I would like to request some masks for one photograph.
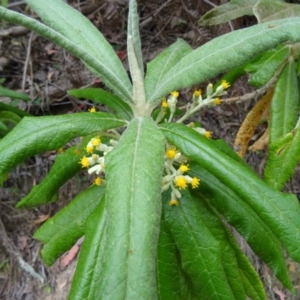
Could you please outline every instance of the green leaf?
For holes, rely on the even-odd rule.
[[[139,118],[132,120],[127,129],[122,136],[117,146],[106,157],[106,205],[107,217],[106,244],[103,252],[101,274],[96,293],[98,298],[105,299],[109,298],[114,299],[155,299],[157,295],[155,262],[156,264],[157,246],[161,215],[161,184],[163,167],[164,137],[151,118]]]
[[[289,61],[284,68],[281,73],[276,84],[272,100],[271,105],[269,136],[269,144],[272,145],[276,139],[281,138],[295,128],[298,118],[299,93],[298,88],[298,82],[296,72],[296,65],[293,61]]]
[[[203,136],[199,135],[196,131],[181,124],[171,123],[166,123],[161,125],[163,132],[168,140],[188,157],[201,165],[216,177],[225,185],[231,189],[244,201],[253,209],[260,218],[265,220],[265,222],[287,250],[290,256],[296,261],[300,261],[300,254],[299,250],[300,242],[300,207],[297,199],[294,195],[286,194],[276,191],[252,172],[215,148],[211,142]]]
[[[220,85],[221,85],[222,81],[224,80],[228,82],[232,87],[236,81],[242,76],[245,74],[245,69],[244,71],[245,65],[243,65],[232,69],[233,70],[228,71],[223,77],[222,75],[222,79],[218,81],[214,84],[214,89]]]
[[[240,274],[247,296],[253,300],[257,300],[266,299],[265,290],[264,292],[264,287],[258,275],[251,264],[246,256],[242,251],[237,243],[230,230],[224,226],[224,227],[227,232],[227,237],[228,241],[235,252]],[[292,287],[291,283],[290,284]]]
[[[192,51],[192,48],[185,41],[181,39],[177,39],[177,41],[167,48],[161,53],[151,61],[147,65],[147,72],[145,82],[146,96],[147,100],[152,96],[163,77],[165,73],[175,65],[179,60]]]
[[[45,263],[49,266],[53,264],[57,258],[70,249],[73,244],[84,234],[84,226],[88,217],[100,203],[101,197],[104,192],[104,187],[95,185],[94,185],[82,192],[73,199],[72,202],[62,209],[53,217],[48,220],[34,233],[34,238],[40,240],[45,244],[41,252],[42,257]]]
[[[144,77],[144,70],[142,53],[141,48],[141,43],[139,29],[139,16],[137,10],[137,4],[135,0],[129,0],[129,6],[128,21],[127,32],[128,36],[131,36],[133,44],[134,50],[135,55],[137,60],[138,66],[140,70],[142,77]]]
[[[129,105],[123,101],[123,100],[116,96],[102,89],[98,88],[87,88],[83,89],[79,89],[69,90],[68,93],[69,94],[77,98],[84,98],[92,101],[95,103],[100,103],[104,104],[109,108],[116,112],[118,115],[126,120],[131,120],[133,117],[132,111]]]
[[[0,120],[4,122],[9,122],[15,125],[21,121],[21,117],[19,116],[13,112],[7,111],[0,111]]]
[[[7,135],[0,141],[0,159],[1,163],[0,168],[0,174],[16,165],[25,159],[29,157],[46,151],[55,150],[66,144],[69,141],[78,136],[83,136],[105,130],[118,127],[124,125],[124,121],[114,115],[106,113],[98,113],[80,113],[60,116],[40,117],[24,117],[20,123]]]
[[[289,289],[293,289],[289,276],[284,255],[283,254],[281,245],[277,238],[272,232],[264,220],[259,217],[254,210],[235,193],[230,188],[223,184],[214,176],[200,166],[195,163],[190,163],[191,168],[190,175],[201,179],[200,187],[196,193],[201,197],[209,198],[209,203],[213,206],[225,217],[226,221],[236,229],[245,239],[254,252],[271,268],[279,280]]]
[[[0,97],[7,97],[15,99],[18,99],[26,101],[30,101],[31,99],[30,97],[25,94],[17,92],[14,91],[3,87],[3,86],[0,85]]]
[[[269,51],[265,52],[259,60],[253,63],[248,64],[245,69],[248,72],[252,73],[250,77],[249,84],[255,87],[260,87],[266,84],[274,75],[277,69],[287,60],[289,53],[289,47],[283,45]]]
[[[164,201],[165,220],[180,253],[182,268],[189,276],[191,281],[193,294],[195,299],[243,299],[242,294],[236,298],[227,277],[229,275],[226,271],[229,266],[227,261],[223,259],[228,253],[224,246],[220,233],[216,233],[214,229],[210,227],[214,222],[211,215],[207,218],[203,216],[206,212],[200,212],[197,204],[188,192],[182,192],[182,196],[178,207],[168,207],[168,201]],[[234,273],[238,272],[237,269],[231,268]],[[236,284],[238,290],[243,287]],[[232,279],[237,281],[237,278],[233,275]],[[228,263],[234,264],[232,260]],[[207,222],[210,217],[209,225]]]
[[[14,113],[22,117],[27,116],[31,116],[31,114],[26,112],[27,111],[23,111],[10,105],[3,103],[0,102],[0,111],[9,111]]]
[[[85,237],[80,253],[72,283],[72,284],[68,300],[81,300],[85,299],[92,300],[96,300],[100,298],[95,293],[96,287],[96,283],[99,277],[101,250],[104,244],[103,239],[105,228],[105,222],[106,218],[105,211],[105,197],[103,195],[99,205],[95,209],[93,213],[88,218],[85,225]]]
[[[259,23],[269,22],[275,20],[294,17],[299,17],[300,13],[300,6],[299,4],[295,4],[287,3],[283,1],[273,0],[261,0],[253,7],[253,12]]]
[[[287,181],[293,174],[300,160],[300,129],[298,128],[293,132],[289,133],[281,139],[276,140],[273,144],[270,145],[268,158],[264,174],[265,181],[271,186],[276,189],[281,190]]]
[[[236,67],[248,61],[256,55],[278,45],[286,41],[295,42],[300,40],[300,32],[298,28],[300,25],[300,18],[291,18],[253,26],[249,28],[238,30],[214,39],[183,57],[175,66],[165,73],[156,89],[148,100],[153,107],[157,105],[162,97],[171,91],[185,87],[189,87],[207,80],[214,77],[220,73]]]
[[[12,11],[0,7],[0,18],[9,22],[16,23],[25,27],[52,41],[57,45],[67,50],[68,52],[81,59],[90,70],[98,75],[110,89],[114,91],[118,96],[128,103],[132,103],[132,86],[125,70],[122,64],[113,49],[98,30],[91,24],[89,20],[61,0],[54,0],[50,2],[46,0],[28,0],[28,2],[49,27],[33,19]]]
[[[157,277],[158,299],[162,300],[167,299],[177,300],[186,299],[191,299],[190,280],[181,267],[180,255],[173,239],[170,232],[167,227],[164,220],[162,219],[158,244],[157,257]]]
[[[232,0],[229,2],[218,6],[214,8],[201,17],[199,21],[199,25],[203,26],[210,25],[215,25],[220,24],[245,15],[253,15],[253,9],[254,5],[259,1],[257,0]]]
[[[80,157],[79,153],[76,153],[76,146],[70,148],[63,153],[58,155],[50,171],[44,179],[40,184],[34,186],[30,193],[19,202],[16,206],[18,208],[29,208],[45,204],[51,201],[54,195],[58,192],[59,188],[81,170],[81,166],[79,163]]]

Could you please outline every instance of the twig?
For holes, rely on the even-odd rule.
[[[31,50],[31,45],[33,37],[34,32],[31,32],[29,37],[27,49],[26,57],[24,65],[23,73],[22,84],[22,92],[24,92],[25,88],[26,81],[26,77],[28,66],[30,60]]]
[[[256,90],[256,91],[246,94],[242,96],[233,97],[226,99],[221,100],[221,103],[231,103],[236,102],[238,103],[260,97],[261,96],[277,82],[278,78],[284,67],[286,63],[286,60],[284,60],[284,61],[282,64],[275,73],[273,77],[271,78],[269,82],[259,89]]]

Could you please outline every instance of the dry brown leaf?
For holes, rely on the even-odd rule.
[[[262,136],[251,146],[247,149],[249,149],[249,151],[254,152],[261,150],[264,150],[267,145],[268,145],[269,139],[269,126],[264,132]]]
[[[61,268],[65,268],[75,257],[79,250],[79,247],[76,243],[67,253],[61,260],[60,262],[60,266]]]
[[[290,262],[289,265],[289,271],[293,273],[297,272],[296,271],[296,266],[295,262]]]
[[[42,223],[49,219],[50,215],[50,213],[48,214],[39,216],[36,220],[33,221],[33,223],[34,225]]]
[[[245,154],[250,140],[254,133],[257,126],[264,115],[265,111],[268,110],[273,94],[273,89],[269,89],[266,95],[259,100],[252,109],[247,115],[240,128],[237,134],[234,144],[234,148],[239,156],[243,158]]]

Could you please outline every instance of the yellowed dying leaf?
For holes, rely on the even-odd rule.
[[[265,113],[269,108],[270,104],[273,94],[273,89],[269,89],[266,95],[259,100],[252,109],[247,115],[240,128],[237,134],[234,144],[234,148],[239,156],[243,158],[246,152],[249,142],[253,135],[258,124],[265,114]]]
[[[269,139],[269,126],[264,132],[262,136],[251,146],[247,149],[249,149],[249,151],[254,152],[261,150],[264,150],[267,145],[268,145]]]

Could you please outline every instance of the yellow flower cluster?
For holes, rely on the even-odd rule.
[[[169,203],[170,206],[179,206],[179,200],[181,196],[180,190],[183,190],[187,188],[189,183],[193,189],[198,187],[200,183],[200,179],[196,177],[192,177],[184,174],[190,170],[188,163],[186,165],[186,159],[175,147],[167,145],[165,153],[165,161],[164,166],[166,174],[163,178],[162,183],[162,192],[167,190],[167,189],[171,188],[171,199]],[[174,164],[177,165],[179,164],[179,167],[175,168]]]
[[[114,140],[111,140],[110,143],[113,146],[107,146],[106,144],[102,143],[100,137],[96,136],[89,141],[85,149],[88,155],[91,155],[89,156],[85,155],[81,158],[79,162],[82,166],[82,168],[88,168],[88,173],[91,174],[96,173],[94,174],[98,175],[102,173],[105,173],[105,155],[112,150],[114,145],[118,143]],[[99,185],[103,184],[103,180],[99,176],[94,180],[94,184]],[[98,152],[103,152],[103,155],[99,155]]]

